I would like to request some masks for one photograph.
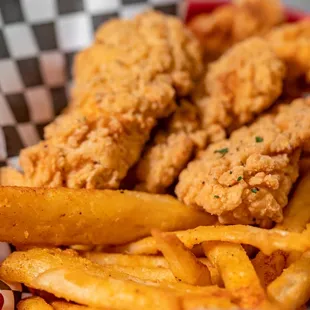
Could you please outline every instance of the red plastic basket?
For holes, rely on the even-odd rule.
[[[200,0],[189,0],[186,4],[187,7],[184,11],[186,12],[184,18],[185,22],[187,22],[196,15],[200,14],[201,13],[206,13],[211,12],[216,8],[222,5],[224,5],[230,2],[231,1],[223,0],[212,1]],[[293,22],[310,17],[309,13],[286,7],[287,22]]]

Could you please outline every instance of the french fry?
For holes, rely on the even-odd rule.
[[[245,251],[241,245],[222,242],[204,242],[203,247],[206,255],[213,264],[217,266],[226,287],[238,301],[239,307],[244,308],[253,309],[257,307],[266,300],[266,296],[254,269]]]
[[[283,308],[288,309],[296,309],[304,304],[309,300],[310,296],[310,252],[307,252],[302,255],[300,259],[291,264],[288,268],[283,271],[283,273],[270,284],[267,289],[268,296],[273,300],[279,303]]]
[[[148,268],[169,268],[167,261],[164,257],[156,256],[137,255],[115,254],[111,253],[93,252],[85,252],[87,253],[82,253],[82,257],[83,256],[92,261],[101,265],[114,265],[130,267],[139,267],[137,266]]]
[[[111,265],[105,265],[103,268],[108,272],[113,272],[125,274],[134,277],[143,281],[167,282],[171,282],[173,283],[177,281],[173,274],[169,269],[165,268],[158,268],[136,267],[127,266]]]
[[[310,197],[309,193],[310,183],[310,176],[309,171],[302,178],[293,194],[293,196],[290,201],[284,212],[284,219],[282,223],[276,225],[276,229],[285,230],[291,232],[301,232],[305,229],[307,224],[310,220]],[[300,258],[301,254],[300,252],[290,252],[288,256],[280,251],[276,251],[269,256],[269,257],[259,252],[255,259],[252,260],[253,265],[261,280],[262,284],[266,287],[280,275],[285,267],[290,265],[293,262]]]
[[[104,277],[111,275],[120,279],[126,279],[131,278],[130,276],[114,271],[104,269],[103,267],[92,262],[84,258],[77,256],[77,254],[71,250],[67,251],[63,251],[59,249],[42,249],[36,248],[23,252],[14,252],[5,259],[0,266],[0,278],[6,281],[23,283],[28,286],[33,288],[33,280],[41,273],[51,269],[62,268],[74,268],[78,270],[84,270],[89,273]]]
[[[94,262],[103,266],[108,265],[116,265],[121,266],[128,267],[153,268],[169,268],[168,262],[164,257],[160,256],[134,255],[107,253],[92,251],[94,252],[89,252],[81,253],[81,255]],[[199,258],[199,261],[205,265],[206,265],[210,272],[211,276],[211,280],[212,284],[222,287],[223,285],[221,278],[216,267],[211,264],[207,258]]]
[[[287,257],[288,254],[281,251],[276,251],[269,256],[267,256],[261,252],[260,251],[252,261],[252,263],[259,278],[264,288],[265,288],[275,279],[279,276],[280,276],[282,272],[286,265],[286,261]]]
[[[19,302],[17,306],[17,309],[20,310],[53,310],[53,307],[47,303],[46,303],[44,299],[40,297],[29,297],[31,298],[24,299]]]
[[[214,297],[206,296],[208,297],[200,296],[184,296],[183,305],[183,309],[189,310],[206,309],[240,309],[229,300],[224,298]]]
[[[91,245],[120,244],[133,241],[150,234],[151,230],[155,228],[166,231],[191,228],[200,225],[208,225],[214,223],[215,218],[205,212],[197,211],[184,205],[174,198],[167,195],[158,195],[129,191],[94,190],[59,188],[44,188],[0,187],[0,216],[1,220],[0,233],[0,240],[15,244],[32,245],[42,244],[49,245]]]
[[[211,279],[210,272],[207,266],[201,263],[190,250],[186,248],[180,240],[173,234],[166,234],[156,230],[152,230],[152,234],[156,242],[157,247],[161,251],[168,262],[170,268],[175,277],[181,281],[189,284],[196,285],[207,285],[211,284]]]
[[[51,269],[39,275],[34,281],[34,286],[51,293],[58,297],[84,305],[100,308],[131,309],[143,309],[156,310],[160,309],[175,310],[179,310],[180,301],[178,297],[174,295],[157,288],[147,286],[130,281],[122,280],[118,280],[111,277],[100,277],[90,274],[85,271],[73,269]]]
[[[303,252],[310,248],[310,244],[309,231],[307,230],[302,233],[289,232],[277,229],[268,230],[260,228],[244,225],[232,225],[230,226],[203,226],[184,231],[175,232],[176,236],[183,242],[186,247],[191,248],[196,244],[199,244],[206,241],[220,241],[241,244],[248,244],[258,248],[266,254],[269,255],[277,250],[290,251],[296,251]],[[113,252],[119,252],[129,254],[157,254],[158,252],[155,240],[153,237],[148,237],[143,239],[123,246],[115,247]]]
[[[284,214],[284,218],[283,222],[277,225],[275,228],[285,230],[292,232],[302,232],[306,228],[306,224],[310,221],[310,197],[309,193],[310,183],[310,173],[309,173],[303,177],[299,183],[288,205],[285,209]]]
[[[58,301],[54,301],[56,302],[52,302],[51,304],[53,308],[51,309],[58,310],[100,310],[98,309],[105,310],[113,310],[110,308],[97,308],[80,305],[74,304],[68,302]]]

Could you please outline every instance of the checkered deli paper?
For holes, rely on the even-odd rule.
[[[18,167],[18,156],[21,149],[37,143],[42,138],[44,126],[55,118],[63,109],[67,105],[73,57],[76,52],[88,46],[92,42],[94,33],[98,26],[109,19],[115,17],[129,18],[147,9],[154,8],[170,14],[176,14],[179,0],[0,0],[0,167],[7,165]],[[30,295],[27,289],[18,284],[4,283],[0,281],[0,310],[13,310],[20,299]],[[6,243],[0,243],[0,263],[14,249]]]

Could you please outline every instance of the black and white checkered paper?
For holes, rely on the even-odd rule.
[[[179,0],[0,0],[0,167],[7,165],[18,167],[18,156],[21,149],[36,143],[42,138],[44,126],[55,118],[67,104],[73,57],[76,52],[88,46],[92,42],[95,31],[99,25],[111,18],[116,17],[130,18],[147,9],[154,8],[170,14],[176,14]],[[0,282],[0,310],[13,310],[20,299],[29,296],[27,290],[20,285]],[[0,263],[13,250],[8,244],[0,242]]]

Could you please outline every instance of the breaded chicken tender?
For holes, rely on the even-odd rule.
[[[230,131],[239,127],[244,124],[253,120],[255,116],[271,106],[281,93],[285,74],[285,67],[281,60],[279,60],[266,41],[258,37],[254,37],[247,40],[236,45],[229,50],[218,60],[209,65],[209,69],[206,74],[205,80],[206,96],[198,99],[197,104],[202,111],[204,127],[208,128],[212,125],[218,125]]]
[[[75,68],[76,86],[73,95],[73,101],[65,113],[45,128],[45,140],[21,152],[20,161],[26,186],[64,186],[72,188],[118,188],[120,183],[127,173],[128,169],[136,163],[150,134],[158,119],[166,117],[176,109],[175,97],[186,95],[190,90],[193,82],[199,74],[202,68],[201,51],[197,41],[178,19],[155,12],[148,12],[137,17],[133,20],[112,20],[98,30],[95,43],[77,57]]]
[[[310,20],[306,19],[295,23],[285,24],[273,30],[267,35],[267,39],[269,43],[279,58],[283,60],[287,66],[288,70],[287,75],[287,79],[294,80],[303,75],[310,84]]]
[[[194,32],[204,46],[205,52],[207,59],[215,59],[233,45],[246,39],[252,36],[262,35],[267,32],[273,27],[284,21],[284,10],[280,0],[234,0],[233,4],[220,6],[211,13],[198,15],[191,20],[188,27]]]
[[[298,176],[298,162],[301,148],[305,142],[310,139],[310,98],[306,99],[298,99],[287,105],[280,105],[276,111],[261,117],[249,127],[243,127],[233,132],[229,139],[210,145],[196,160],[192,161],[180,175],[176,190],[177,197],[188,205],[204,208],[209,213],[218,215],[220,223],[229,224],[235,223],[254,224],[266,226],[272,221],[281,222],[283,218],[283,209],[287,203],[289,193]]]
[[[200,121],[197,108],[192,104],[186,100],[182,100],[180,105],[173,114],[167,121],[167,127],[158,131],[151,143],[146,149],[141,159],[138,163],[136,170],[136,176],[138,183],[135,189],[155,193],[164,193],[169,186],[172,185],[181,171],[187,164],[196,149],[205,147],[206,141],[206,132],[200,129]]]

